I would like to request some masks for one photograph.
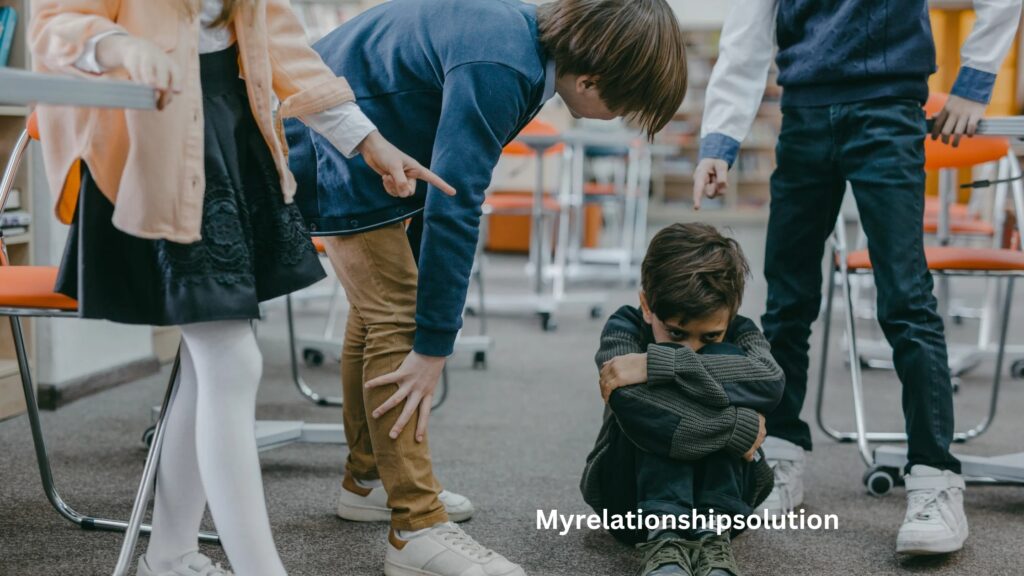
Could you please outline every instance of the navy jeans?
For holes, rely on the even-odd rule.
[[[948,452],[955,424],[943,322],[937,311],[932,278],[926,267],[923,248],[924,160],[925,117],[919,101],[886,99],[816,107],[784,108],[782,128],[776,151],[778,165],[771,179],[771,203],[766,245],[765,275],[768,285],[768,302],[761,324],[787,380],[784,396],[777,409],[767,417],[767,433],[811,450],[810,429],[799,417],[807,390],[810,325],[818,315],[822,296],[822,259],[826,241],[835,225],[847,181],[851,183],[869,246],[877,291],[877,318],[893,350],[896,370],[903,387],[902,402],[909,439],[909,463],[960,471],[960,463]]]

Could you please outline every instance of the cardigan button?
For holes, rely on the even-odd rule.
[[[359,221],[355,219],[353,219],[349,221],[349,225],[353,227],[357,227],[359,225]]]

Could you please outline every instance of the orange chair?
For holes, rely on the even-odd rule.
[[[52,266],[12,265],[7,255],[7,248],[0,230],[0,315],[9,318],[31,431],[44,491],[48,500],[61,516],[83,529],[122,532],[128,531],[130,538],[134,539],[133,528],[140,527],[142,532],[149,533],[150,527],[140,524],[144,506],[132,511],[133,519],[127,522],[102,518],[81,514],[67,504],[56,488],[43,435],[21,322],[21,317],[77,318],[77,301],[54,291],[58,269]],[[39,138],[38,128],[33,114],[16,142],[0,181],[0,212],[5,208],[18,170],[31,141]],[[175,361],[145,466],[143,487],[151,487],[162,439],[164,415],[173,397],[178,366]],[[209,542],[220,542],[216,534],[200,533],[200,539]]]
[[[871,275],[872,267],[867,250],[848,251],[845,235],[845,224],[839,220],[832,239],[834,272],[830,279],[824,319],[825,323],[819,376],[816,415],[819,427],[827,434],[838,441],[857,442],[861,456],[870,468],[864,476],[864,482],[869,491],[875,494],[885,493],[898,482],[901,470],[892,466],[879,466],[868,442],[906,442],[906,434],[902,432],[868,432],[865,422],[865,405],[862,385],[861,360],[855,329],[854,299],[852,295],[851,275]],[[958,277],[986,278],[1005,281],[1003,300],[998,316],[1000,323],[993,381],[988,413],[975,427],[954,434],[955,441],[964,442],[985,432],[993,421],[998,400],[1014,283],[1017,278],[1024,276],[1024,256],[1018,242],[1008,247],[972,248],[941,245],[925,247],[927,265],[932,274],[941,278]],[[846,339],[848,344],[855,426],[855,432],[841,432],[824,423],[823,411],[832,307],[836,284],[842,287]],[[926,148],[930,168],[956,168],[998,160],[1008,154],[1008,142],[1002,138],[975,137],[961,141],[959,148],[928,142]],[[1024,187],[1018,180],[1009,185],[1017,214],[1024,214]],[[1015,158],[1007,158],[1004,166],[1010,179],[1020,177],[1021,169]],[[1022,222],[1017,219],[1017,234],[1024,234]]]
[[[530,249],[531,219],[533,214],[534,190],[491,190],[484,201],[483,212],[486,219],[485,229],[481,231],[481,236],[486,240],[488,250],[520,252]],[[521,158],[525,163],[537,157],[537,151],[518,140],[514,140],[503,148],[503,156]],[[560,133],[555,127],[535,118],[522,131],[519,135],[530,136],[556,136]],[[559,213],[560,205],[549,192],[545,192],[541,213],[544,222],[542,227],[546,230],[550,221]],[[564,153],[566,146],[562,143],[558,143],[542,151],[545,158]]]
[[[927,137],[925,141],[925,170],[940,171],[940,197],[925,199],[924,233],[938,235],[941,243],[946,244],[953,236],[984,237],[994,238],[997,233],[996,226],[981,219],[979,214],[969,205],[957,203],[954,198],[957,185],[955,174],[957,170],[1003,160],[1010,151],[1010,140],[1004,137],[984,136],[976,136],[962,139],[957,147]],[[937,115],[945,105],[948,95],[941,93],[932,93],[924,107],[925,113],[930,117]]]

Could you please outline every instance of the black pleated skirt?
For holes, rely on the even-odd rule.
[[[114,206],[103,196],[85,167],[76,216],[70,230],[57,282],[56,290],[78,300],[80,316],[131,324],[174,325],[221,320],[258,318],[258,303],[311,285],[326,276],[301,215],[294,204],[284,204],[276,165],[251,113],[244,81],[240,80],[235,47],[200,56],[205,126],[205,189],[201,241],[189,244],[138,238],[116,229],[111,222]]]

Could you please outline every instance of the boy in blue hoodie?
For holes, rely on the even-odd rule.
[[[701,196],[713,197],[726,189],[726,174],[756,114],[776,47],[783,115],[775,170],[771,180],[771,205],[766,244],[767,310],[761,321],[774,356],[785,372],[786,386],[780,406],[767,417],[766,456],[773,462],[776,488],[763,506],[781,513],[802,504],[805,452],[811,449],[810,429],[799,417],[806,393],[810,326],[818,314],[821,297],[823,249],[838,216],[847,181],[851,183],[867,239],[878,293],[878,320],[894,352],[895,369],[904,387],[903,404],[908,436],[907,512],[897,537],[896,551],[909,554],[939,554],[960,550],[968,534],[959,461],[949,451],[955,424],[943,322],[937,311],[923,249],[925,102],[928,96],[927,79],[937,68],[926,0],[738,0],[722,31],[720,54],[707,89],[699,165],[695,170],[694,203],[698,208]],[[1021,0],[973,0],[978,19],[962,50],[962,66],[944,110],[936,118],[932,135],[957,144],[961,136],[973,134],[989,100],[996,74],[1015,37],[1021,9]]]
[[[678,21],[665,0],[559,0],[539,6],[512,0],[393,0],[367,11],[326,36],[314,46],[330,68],[349,79],[362,112],[341,120],[379,133],[456,188],[455,196],[412,179],[381,179],[362,157],[344,157],[335,147],[297,121],[286,125],[292,168],[298,182],[296,201],[314,235],[323,236],[328,254],[351,302],[342,360],[345,429],[350,449],[337,513],[345,519],[391,521],[385,564],[385,575],[522,575],[522,569],[476,543],[448,520],[466,520],[474,510],[468,499],[442,490],[432,471],[426,432],[433,391],[458,333],[476,245],[484,192],[502,150],[557,92],[575,117],[609,119],[627,115],[652,136],[674,116],[685,94],[685,55]]]

